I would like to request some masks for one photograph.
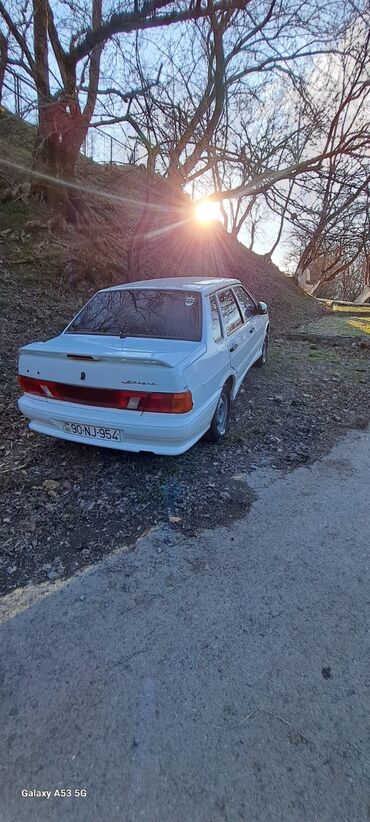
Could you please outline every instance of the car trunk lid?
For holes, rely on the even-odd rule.
[[[127,337],[122,339],[115,336],[80,334],[63,334],[47,342],[33,343],[20,349],[19,366],[19,374],[32,378],[39,378],[69,385],[90,388],[112,389],[161,392],[181,392],[188,388],[185,382],[184,369],[191,362],[201,356],[207,347],[203,343],[180,340],[165,340]]]

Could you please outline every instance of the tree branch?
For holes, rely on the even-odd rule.
[[[47,0],[33,0],[34,27],[33,25],[35,63],[34,64],[34,73],[37,90],[39,111],[50,96],[48,57],[47,26],[48,12],[48,4]]]
[[[87,100],[84,111],[84,115],[89,122],[93,114],[96,103],[100,71],[100,63],[103,46],[103,42],[100,42],[92,51],[90,59],[89,72],[89,82]],[[92,15],[92,19],[93,29],[96,30],[100,27],[102,18],[102,0],[93,0]]]
[[[62,47],[58,34],[54,19],[53,11],[48,0],[47,6],[48,10],[48,32],[50,40],[58,66],[63,82],[64,86],[67,87],[66,57],[66,53]]]
[[[0,0],[0,14],[8,27],[10,32],[18,44],[21,50],[26,57],[32,72],[34,75],[35,65],[34,60],[25,39],[20,32],[8,13],[4,5]]]
[[[156,80],[151,82],[146,85],[128,92],[123,92],[117,88],[109,87],[102,89],[97,89],[97,96],[106,95],[114,95],[119,97],[123,102],[128,103],[133,100],[137,99],[138,97],[146,94],[151,88],[155,87],[159,83],[162,66],[161,66]],[[81,91],[88,91],[88,87],[82,85],[80,88]]]
[[[165,14],[157,14],[159,9],[172,5],[172,0],[149,0],[143,4],[142,9],[131,12],[123,12],[111,15],[109,19],[96,30],[88,32],[78,45],[74,46],[70,52],[70,58],[76,63],[91,52],[96,46],[103,43],[114,34],[125,33],[153,28],[164,27],[191,20],[197,20],[210,16],[210,9],[214,13],[238,10],[243,11],[251,0],[220,0],[211,4],[208,0],[204,7],[201,0],[195,3],[190,2],[188,8],[182,12],[174,10]]]

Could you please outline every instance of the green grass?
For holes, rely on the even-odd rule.
[[[321,298],[318,298],[318,302],[325,306],[330,312],[343,315],[365,315],[370,314],[370,303],[366,303],[362,305],[356,305],[352,303],[347,304],[344,302]]]
[[[368,304],[353,306],[334,304],[332,307],[332,311],[336,313],[354,315],[358,314],[362,315],[369,314],[370,318],[370,305]]]
[[[336,355],[331,352],[330,350],[326,351],[316,350],[311,350],[308,354],[309,359],[316,361],[321,361],[330,363],[334,365],[341,365],[341,362]]]
[[[370,318],[350,317],[340,317],[328,316],[309,324],[301,329],[311,334],[338,337],[343,336],[356,338],[360,337],[362,338],[370,335]]]
[[[353,318],[347,320],[346,325],[350,327],[356,331],[358,331],[364,334],[370,335],[370,315],[369,313],[369,317],[363,318],[359,317],[355,319]]]

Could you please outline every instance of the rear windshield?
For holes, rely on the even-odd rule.
[[[201,301],[199,293],[189,291],[149,289],[124,289],[124,290],[98,292],[81,311],[68,327],[65,333],[93,334],[144,337],[197,341],[201,340]]]

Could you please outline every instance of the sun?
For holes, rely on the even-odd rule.
[[[198,202],[195,207],[195,219],[202,224],[206,224],[219,218],[219,212],[217,203],[206,199],[205,199]]]

